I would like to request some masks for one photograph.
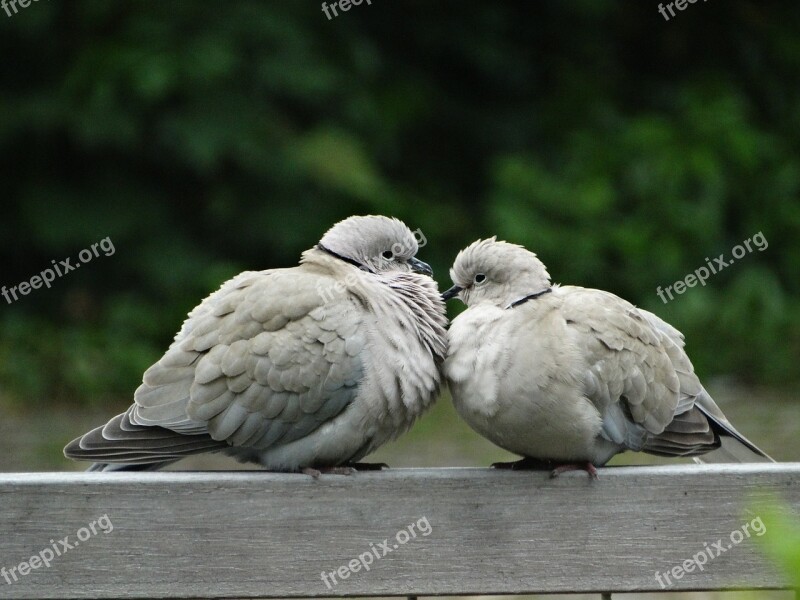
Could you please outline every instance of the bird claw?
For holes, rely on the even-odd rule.
[[[551,478],[557,477],[563,473],[570,471],[579,470],[586,471],[590,478],[597,480],[598,478],[598,473],[596,468],[592,463],[587,461],[588,462],[582,463],[561,464],[551,471]]]
[[[547,461],[543,461],[535,459],[529,457],[525,457],[518,461],[506,462],[497,462],[491,464],[491,468],[505,470],[546,470],[552,468],[552,464]]]
[[[357,462],[355,463],[350,463],[347,465],[356,471],[379,471],[390,468],[388,464],[384,463],[377,463]]]
[[[355,468],[348,466],[336,466],[332,467],[325,467],[315,468],[307,467],[303,468],[301,472],[315,479],[319,478],[321,474],[350,475],[354,474],[357,470]]]
[[[321,474],[348,475],[352,475],[360,471],[378,471],[389,468],[389,465],[385,463],[366,463],[359,462],[355,463],[350,463],[341,466],[319,467],[320,468],[304,467],[301,472],[318,480]]]

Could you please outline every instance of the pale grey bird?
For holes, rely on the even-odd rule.
[[[144,373],[142,385],[134,393],[134,404],[124,413],[70,443],[64,450],[68,458],[96,461],[91,470],[154,470],[188,455],[219,451],[276,471],[340,472],[408,429],[438,395],[446,346],[445,309],[429,266],[415,257],[419,245],[410,229],[399,220],[380,216],[355,216],[334,225],[313,249],[305,251],[297,267],[242,273],[222,285],[191,312],[165,355]]]
[[[718,458],[736,461],[746,457],[772,460],[734,428],[702,386],[685,351],[683,335],[660,318],[608,292],[580,287],[552,285],[546,268],[536,256],[523,247],[493,239],[477,241],[459,253],[450,272],[455,286],[442,295],[445,300],[458,296],[469,308],[453,320],[449,330],[445,373],[457,411],[472,428],[502,448],[525,457],[522,461],[496,466],[530,467],[555,466],[554,474],[578,468],[596,477],[596,468],[620,452],[631,450],[666,456],[698,456],[719,448]]]

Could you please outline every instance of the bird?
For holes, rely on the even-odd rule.
[[[468,307],[452,321],[448,331],[448,350],[443,371],[457,412],[474,430],[497,445],[524,458],[518,461],[493,465],[502,468],[552,468],[552,476],[571,470],[585,470],[591,477],[615,455],[629,450],[671,457],[695,457],[698,462],[736,462],[773,460],[734,428],[701,383],[685,350],[683,334],[659,317],[603,290],[553,284],[545,266],[534,253],[519,245],[497,240],[496,236],[474,242],[458,253],[450,273],[454,285],[442,295],[445,301],[458,297]],[[697,458],[717,449],[716,457]]]
[[[64,452],[69,459],[94,461],[91,471],[156,470],[192,454],[221,452],[244,462],[255,462],[268,471],[303,472],[316,477],[321,473],[348,473],[371,466],[358,462],[375,449],[406,431],[438,397],[446,348],[446,309],[429,265],[416,258],[419,242],[403,221],[383,216],[352,216],[332,226],[315,246],[303,252],[297,267],[243,272],[226,282],[191,311],[165,354],[145,372],[128,410],[66,445]]]

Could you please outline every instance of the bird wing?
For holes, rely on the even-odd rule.
[[[683,384],[681,388],[691,402],[690,406],[679,405],[675,418],[661,435],[649,441],[645,449],[649,452],[656,453],[660,450],[666,450],[665,454],[674,455],[676,447],[685,449],[688,441],[687,434],[693,435],[698,449],[703,451],[721,446],[721,450],[713,454],[720,454],[719,461],[724,462],[751,462],[760,458],[775,462],[772,458],[748,439],[735,428],[702,385],[694,374],[691,363],[683,350],[683,335],[677,330],[652,313],[639,308],[640,313],[660,332],[668,338],[667,343],[669,347],[677,346],[680,351],[670,355]],[[709,439],[709,430],[733,439],[747,449],[745,450],[735,444],[728,444],[726,439],[715,439],[713,444],[702,444],[700,439]],[[704,458],[699,462],[711,462],[711,458]],[[700,453],[692,451],[683,455],[694,455]]]
[[[361,309],[335,281],[303,267],[244,273],[227,282],[192,311],[166,354],[145,372],[142,385],[135,392],[133,407],[119,421],[125,428],[114,427],[103,436],[109,442],[104,446],[93,436],[93,455],[75,457],[125,462],[125,439],[138,442],[130,448],[131,456],[147,455],[151,460],[174,455],[181,445],[187,452],[208,450],[215,444],[264,449],[304,437],[341,412],[355,398],[363,370],[361,354],[366,344]],[[157,427],[162,434],[144,433],[142,427]]]
[[[564,300],[562,311],[567,324],[575,330],[586,356],[585,394],[597,408],[603,419],[601,435],[610,441],[633,450],[661,450],[665,453],[684,454],[686,449],[715,443],[707,420],[693,410],[695,401],[703,389],[683,348],[683,336],[675,329],[653,315],[608,292],[572,287]]]

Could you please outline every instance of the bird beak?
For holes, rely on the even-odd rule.
[[[443,293],[442,292],[442,297],[443,301],[447,301],[457,296],[457,295],[464,289],[456,285],[455,285],[449,289]]]
[[[410,265],[413,272],[429,276],[433,275],[432,268],[428,264],[413,257],[408,260],[408,264]]]

